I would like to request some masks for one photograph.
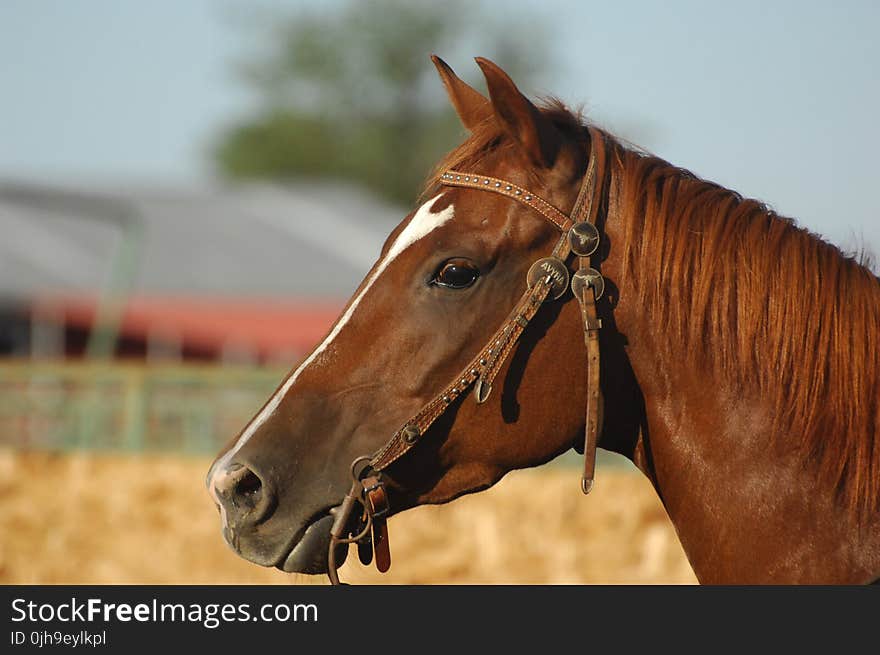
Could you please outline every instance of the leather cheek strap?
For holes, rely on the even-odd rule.
[[[402,427],[369,462],[374,471],[381,471],[411,450],[427,431],[430,426],[443,414],[454,399],[467,391],[470,386],[477,384],[475,391],[477,402],[486,401],[495,378],[528,323],[532,319],[551,290],[551,281],[542,278],[525,293],[503,324],[486,345],[448,386]]]
[[[580,293],[577,298],[580,306],[584,327],[584,337],[587,350],[587,390],[584,445],[583,449],[584,465],[581,487],[583,493],[588,495],[594,484],[596,452],[602,419],[602,399],[600,387],[600,352],[598,332],[602,323],[597,317],[594,287],[584,285],[580,289]]]

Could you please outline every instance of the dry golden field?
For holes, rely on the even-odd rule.
[[[0,449],[0,583],[190,584],[253,583],[288,584],[324,583],[325,577],[293,575],[253,565],[237,557],[222,541],[217,513],[202,486],[209,459],[180,457],[29,453]],[[595,490],[588,498],[580,495],[577,470],[546,468],[512,473],[491,490],[463,498],[445,506],[416,508],[389,521],[393,566],[387,575],[361,567],[353,553],[340,573],[343,580],[354,583],[692,583],[696,581],[664,511],[647,481],[638,474],[611,468],[600,469]]]

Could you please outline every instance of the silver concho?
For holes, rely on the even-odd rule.
[[[593,287],[596,301],[603,295],[605,287],[604,278],[599,272],[592,268],[581,268],[572,276],[571,285],[572,291],[576,298],[580,298],[583,287],[588,286]]]
[[[542,278],[549,276],[551,281],[551,290],[545,301],[558,299],[566,292],[569,282],[569,273],[568,269],[562,261],[555,257],[548,257],[537,260],[530,268],[527,275],[527,282],[529,289]]]
[[[572,226],[568,234],[571,250],[577,255],[583,257],[589,256],[595,252],[599,245],[600,237],[598,230],[592,223],[586,222],[581,222]]]

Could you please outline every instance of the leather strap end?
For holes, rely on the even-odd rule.
[[[373,546],[371,537],[357,543],[357,548],[359,560],[365,567],[372,563],[373,557]]]
[[[391,561],[387,522],[385,519],[374,519],[373,523],[372,538],[374,548],[376,568],[379,572],[384,573],[390,569]]]
[[[386,516],[389,510],[388,497],[383,484],[377,476],[369,476],[360,483],[364,486],[366,501],[369,506],[368,511],[372,518],[372,544],[377,569],[382,573],[390,569],[391,561],[388,530]]]
[[[482,404],[487,400],[492,390],[492,384],[482,379],[478,379],[475,384],[474,393],[475,400],[477,404]]]
[[[590,478],[583,477],[581,481],[581,490],[584,495],[588,495],[592,489],[594,484],[594,480],[592,477]]]

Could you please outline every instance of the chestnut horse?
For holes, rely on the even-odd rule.
[[[584,442],[589,383],[584,334],[598,334],[602,411],[599,447],[625,455],[651,480],[671,519],[697,577],[703,583],[868,583],[880,575],[880,280],[864,266],[761,204],[637,150],[587,123],[556,101],[538,109],[490,60],[476,59],[487,80],[489,99],[459,80],[445,63],[434,57],[440,76],[470,137],[439,164],[424,193],[427,200],[390,234],[377,261],[325,339],[287,378],[245,429],[214,462],[206,483],[221,512],[225,539],[241,556],[261,565],[314,574],[335,568],[332,542],[344,544],[374,516],[373,535],[378,560],[384,517],[417,505],[444,502],[489,487],[511,470],[539,465]],[[480,368],[455,395],[458,375],[505,322],[527,287],[527,271],[559,243],[560,231],[548,216],[572,217],[582,188],[596,189],[598,201],[590,214],[602,241],[591,262],[606,282],[603,296],[595,286],[575,301],[571,289],[555,300],[542,288],[535,315],[499,361],[495,393],[479,388]],[[368,506],[366,489],[381,489],[381,508]],[[482,185],[452,185],[450,169]],[[421,431],[411,427],[443,398]],[[599,315],[591,324],[584,309],[587,295]],[[401,456],[382,458],[390,438]],[[536,278],[538,286],[554,282],[550,276]],[[350,472],[353,459],[371,456]],[[366,510],[350,513],[355,500]]]

